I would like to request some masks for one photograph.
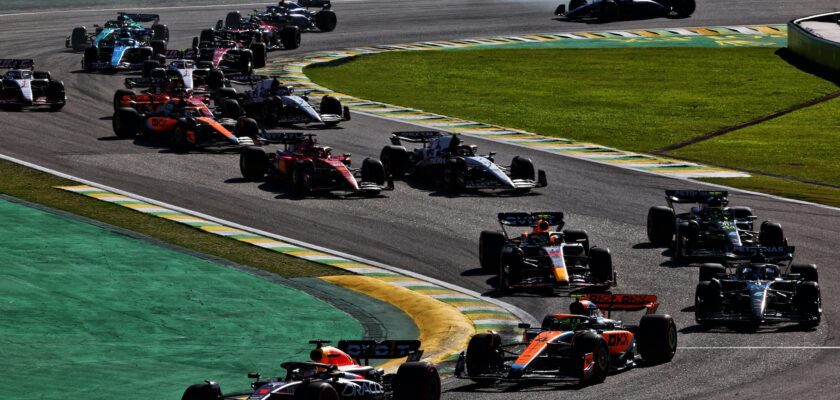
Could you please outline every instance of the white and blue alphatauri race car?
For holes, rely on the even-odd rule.
[[[165,62],[165,46],[158,45],[157,48],[145,45],[141,42],[135,39],[128,37],[121,37],[115,39],[107,44],[101,43],[99,47],[89,47],[85,49],[84,55],[81,64],[82,69],[87,72],[105,72],[112,73],[122,71],[142,71],[145,61],[159,59]]]
[[[419,132],[395,132],[391,139],[392,145],[384,147],[380,157],[388,172],[395,180],[409,176],[442,185],[448,190],[455,192],[478,189],[494,189],[526,192],[531,189],[547,186],[545,171],[535,169],[530,159],[518,156],[514,157],[508,167],[498,165],[494,158],[495,153],[484,155],[477,155],[477,146],[464,144],[457,135],[451,135],[433,131],[421,131]],[[409,151],[402,145],[403,141],[411,143],[422,143],[422,147]]]
[[[48,107],[55,112],[62,109],[66,103],[66,97],[63,83],[52,79],[49,71],[34,71],[34,62],[30,59],[1,59],[0,64],[0,69],[9,69],[2,77],[2,82],[0,86],[0,108],[7,110],[20,110],[24,108],[39,107]]]

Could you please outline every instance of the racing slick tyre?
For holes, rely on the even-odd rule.
[[[180,118],[173,133],[172,140],[172,144],[175,149],[182,152],[187,152],[195,148],[196,145],[194,137],[190,138],[189,131],[196,132],[196,121],[191,118]]]
[[[151,28],[152,30],[152,41],[163,41],[164,43],[169,41],[169,29],[167,25],[161,24],[153,24]]]
[[[386,183],[386,175],[384,166],[380,160],[372,158],[365,158],[362,163],[361,170],[361,178],[363,182],[371,182],[384,187]]]
[[[51,73],[48,71],[33,71],[32,74],[32,78],[36,80],[44,80],[51,81]]]
[[[569,3],[567,12],[570,12],[587,4],[587,0],[571,0]]]
[[[237,92],[235,88],[224,87],[216,91],[214,98],[214,105],[215,107],[223,109],[224,104],[226,100],[231,99],[237,99]]]
[[[716,312],[720,309],[722,302],[722,289],[719,281],[713,280],[698,283],[696,288],[695,297],[695,321],[699,324],[703,325],[707,323],[707,319],[712,313]]]
[[[485,230],[480,233],[479,244],[479,260],[482,271],[483,270],[491,273],[497,271],[501,268],[501,252],[507,240],[502,232]]]
[[[280,41],[284,49],[290,50],[299,48],[301,41],[300,28],[296,26],[285,26],[280,32]]]
[[[674,242],[672,258],[676,261],[681,262],[687,257],[688,251],[691,247],[692,239],[697,237],[697,226],[686,222],[678,224]]]
[[[238,28],[242,23],[242,19],[241,15],[239,11],[232,11],[227,14],[224,22],[224,26],[230,28]]]
[[[157,79],[165,79],[166,77],[166,69],[162,68],[155,68],[153,69],[152,69],[149,75],[150,78]]]
[[[605,283],[613,280],[613,265],[610,250],[606,248],[594,247],[589,251],[589,267],[594,283]]]
[[[647,235],[649,242],[658,246],[667,247],[671,245],[675,230],[676,224],[674,210],[668,207],[662,206],[654,206],[649,209],[647,216]]]
[[[308,194],[313,190],[315,181],[315,171],[314,164],[310,161],[300,161],[295,164],[292,176],[292,184],[295,191],[299,194]]]
[[[320,103],[320,114],[327,114],[342,115],[343,109],[341,102],[337,98],[333,96],[323,96]]]
[[[799,282],[796,287],[796,293],[794,298],[795,306],[800,313],[811,318],[811,320],[806,322],[801,322],[800,325],[806,327],[815,327],[820,323],[821,317],[821,302],[820,289],[818,283],[814,282]]]
[[[577,371],[579,374],[579,385],[582,387],[600,383],[604,381],[610,370],[610,358],[609,349],[603,337],[594,332],[585,332],[573,338],[572,347],[575,355],[579,358]],[[591,372],[586,370],[587,367],[591,368]],[[591,361],[592,365],[588,366],[588,361]],[[591,354],[591,360],[587,360],[590,354]]]
[[[208,73],[206,81],[208,88],[212,90],[216,90],[224,88],[225,83],[224,79],[225,79],[223,71],[216,69],[211,69]],[[232,97],[235,97],[235,89],[234,89]]]
[[[467,177],[467,167],[464,160],[456,158],[447,160],[444,169],[444,174],[443,179],[446,190],[455,193],[460,193],[466,189]]]
[[[601,5],[598,11],[597,16],[598,22],[605,23],[615,21],[619,19],[621,15],[620,5],[614,0],[605,0],[599,4]]]
[[[112,127],[117,137],[122,138],[131,138],[137,135],[142,130],[141,126],[142,122],[141,117],[136,109],[125,107],[117,109],[112,119]]]
[[[218,400],[222,398],[222,393],[219,385],[215,382],[210,381],[206,383],[192,385],[187,388],[181,398],[181,400]]]
[[[671,361],[675,354],[677,349],[677,329],[672,317],[669,315],[653,314],[643,316],[637,331],[637,345],[639,353],[644,361],[649,364],[659,364]]]
[[[339,396],[335,388],[327,382],[323,381],[310,381],[306,382],[302,382],[295,390],[294,395],[294,400],[339,400]]]
[[[74,28],[71,34],[70,46],[72,47],[74,51],[81,51],[86,49],[88,45],[88,39],[87,32],[86,28],[83,26]]]
[[[250,146],[245,148],[240,155],[240,171],[243,177],[244,178],[250,180],[259,180],[263,178],[267,172],[269,164],[269,159],[267,153],[262,148],[254,146]]]
[[[236,135],[240,137],[247,137],[252,139],[257,146],[261,145],[258,138],[259,134],[259,126],[256,120],[252,118],[239,118],[235,129]]]
[[[803,281],[807,281],[814,282],[818,282],[818,272],[816,264],[792,264],[790,268],[790,272],[795,274],[799,274]]]
[[[337,18],[334,12],[330,10],[320,10],[315,15],[315,25],[320,31],[325,32],[329,32],[334,30],[337,24]]]
[[[466,370],[467,376],[476,383],[484,385],[495,383],[496,379],[492,378],[483,378],[481,375],[494,372],[502,366],[502,358],[500,353],[501,337],[496,333],[480,333],[473,336],[469,341],[465,357]]]
[[[134,96],[135,92],[133,90],[125,89],[118,89],[115,93],[113,101],[114,109],[115,112],[122,107],[122,99],[127,96]]]
[[[761,225],[759,235],[759,241],[762,246],[771,247],[777,247],[786,246],[787,242],[781,224],[769,221],[764,221]]]
[[[239,67],[239,71],[244,74],[251,74],[253,71],[253,62],[252,64],[253,57],[253,53],[249,50],[242,50],[239,55],[238,65]]]
[[[510,168],[511,179],[520,179],[536,181],[535,169],[531,160],[525,157],[515,156],[512,160]]]
[[[696,0],[671,0],[667,3],[669,3],[673,15],[677,18],[686,18],[692,15],[696,9]]]
[[[574,230],[568,229],[563,231],[563,238],[565,243],[579,243],[583,246],[585,254],[589,255],[590,248],[590,244],[588,234],[585,230]]]
[[[229,98],[225,98],[222,104],[223,116],[226,118],[237,119],[245,115],[244,111],[237,100]]]
[[[156,55],[165,55],[167,51],[166,44],[166,42],[162,40],[154,40],[150,42],[150,45],[153,50],[153,54]]]
[[[154,50],[150,47],[141,47],[136,49],[136,59],[141,62],[143,62],[147,60],[154,60]]]
[[[205,29],[200,32],[199,41],[199,46],[203,43],[211,43],[214,41],[215,35],[215,30],[211,28],[212,29]]]
[[[54,81],[50,80],[48,84],[47,94],[47,98],[51,103],[50,107],[51,111],[60,111],[64,107],[66,98],[65,89],[64,85],[62,81]]]
[[[439,400],[441,396],[441,385],[439,373],[434,365],[424,361],[417,361],[413,362],[406,362],[399,367],[393,382],[393,400]]]
[[[82,66],[84,71],[90,72],[94,70],[92,64],[99,61],[99,48],[91,46],[84,49],[84,55],[82,61]]]
[[[710,281],[714,278],[719,274],[725,274],[726,270],[724,266],[720,264],[714,263],[706,263],[699,266],[699,282]]]
[[[265,43],[252,43],[249,47],[252,53],[253,57],[253,64],[255,68],[261,68],[265,67],[267,60],[267,52]]]
[[[142,71],[142,76],[145,77],[150,77],[153,70],[161,67],[160,63],[156,60],[145,60],[144,62],[143,60]]]
[[[391,145],[383,148],[380,154],[380,159],[385,167],[387,173],[394,179],[401,179],[406,175],[409,165],[409,156],[405,147],[401,146],[395,146]]]

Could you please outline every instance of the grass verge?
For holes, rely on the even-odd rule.
[[[61,185],[73,185],[77,183],[0,159],[0,193],[106,223],[158,239],[185,248],[229,260],[233,262],[271,272],[287,278],[336,275],[347,274],[342,270],[296,258],[211,234],[177,223],[141,213],[113,204],[103,202],[54,188]]]
[[[484,50],[420,52],[391,52],[368,56],[334,66],[312,66],[304,71],[316,83],[357,97],[412,107],[445,115],[531,131],[540,134],[593,142],[626,150],[647,152],[744,122],[839,90],[837,84],[796,68],[787,61],[783,50],[772,48],[619,48],[611,49],[578,49]],[[833,188],[805,183],[811,181],[840,185],[840,161],[837,157],[839,100],[834,100],[674,151],[673,155],[711,164],[792,178],[781,179],[770,176],[737,179],[713,180],[717,183],[833,205],[840,203],[840,191]]]

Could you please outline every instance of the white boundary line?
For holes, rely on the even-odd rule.
[[[691,178],[669,175],[646,170],[628,167],[617,164],[613,164],[598,160],[585,158],[557,152],[552,152],[548,150],[537,147],[533,147],[520,144],[499,139],[494,139],[467,132],[459,132],[457,133],[474,138],[527,149],[598,164],[667,178],[674,179],[695,184],[700,184],[728,190],[739,193],[753,195],[796,204],[812,206],[819,208],[840,212],[840,207],[836,207],[807,201],[787,198],[779,196],[711,183],[699,181]],[[430,129],[446,131],[445,127],[435,128],[430,126],[417,123],[374,114],[354,109],[354,112],[368,116],[419,127],[426,129]]]
[[[491,298],[482,296],[480,293],[446,282],[414,272],[395,267],[382,263],[286,237],[246,226],[198,212],[156,200],[81,178],[9,156],[1,153],[0,158],[18,164],[60,177],[96,187],[115,193],[120,194],[183,213],[259,235],[268,237],[282,241],[362,263],[378,267],[396,273],[432,283],[437,285],[481,300],[498,306],[506,310],[524,322],[534,325],[539,325],[538,321],[527,312],[513,305]]]
[[[678,351],[683,350],[840,350],[840,346],[689,346],[685,347],[678,347]]]

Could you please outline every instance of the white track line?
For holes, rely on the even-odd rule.
[[[690,346],[686,347],[680,346],[677,350],[840,350],[840,346]]]
[[[253,228],[184,208],[115,188],[54,170],[0,153],[0,158],[18,164],[60,177],[140,200],[183,213],[256,234],[341,257],[354,261],[374,266],[403,275],[426,281],[440,286],[496,305],[508,311],[524,322],[533,325],[539,325],[538,321],[527,312],[515,306],[493,298],[483,296],[477,292],[446,282],[417,273],[353,255],[330,249],[294,239]]]
[[[265,6],[269,2],[265,1],[264,2],[252,3],[220,4],[204,5],[182,6],[141,7],[102,8],[98,9],[60,9],[49,11],[22,12],[16,13],[0,14],[0,17],[15,16],[22,16],[67,13],[89,13],[108,12],[112,11],[117,12],[128,10],[172,10],[195,9],[220,8],[225,7],[250,6]],[[339,4],[351,2],[364,2],[370,0],[342,0]]]

